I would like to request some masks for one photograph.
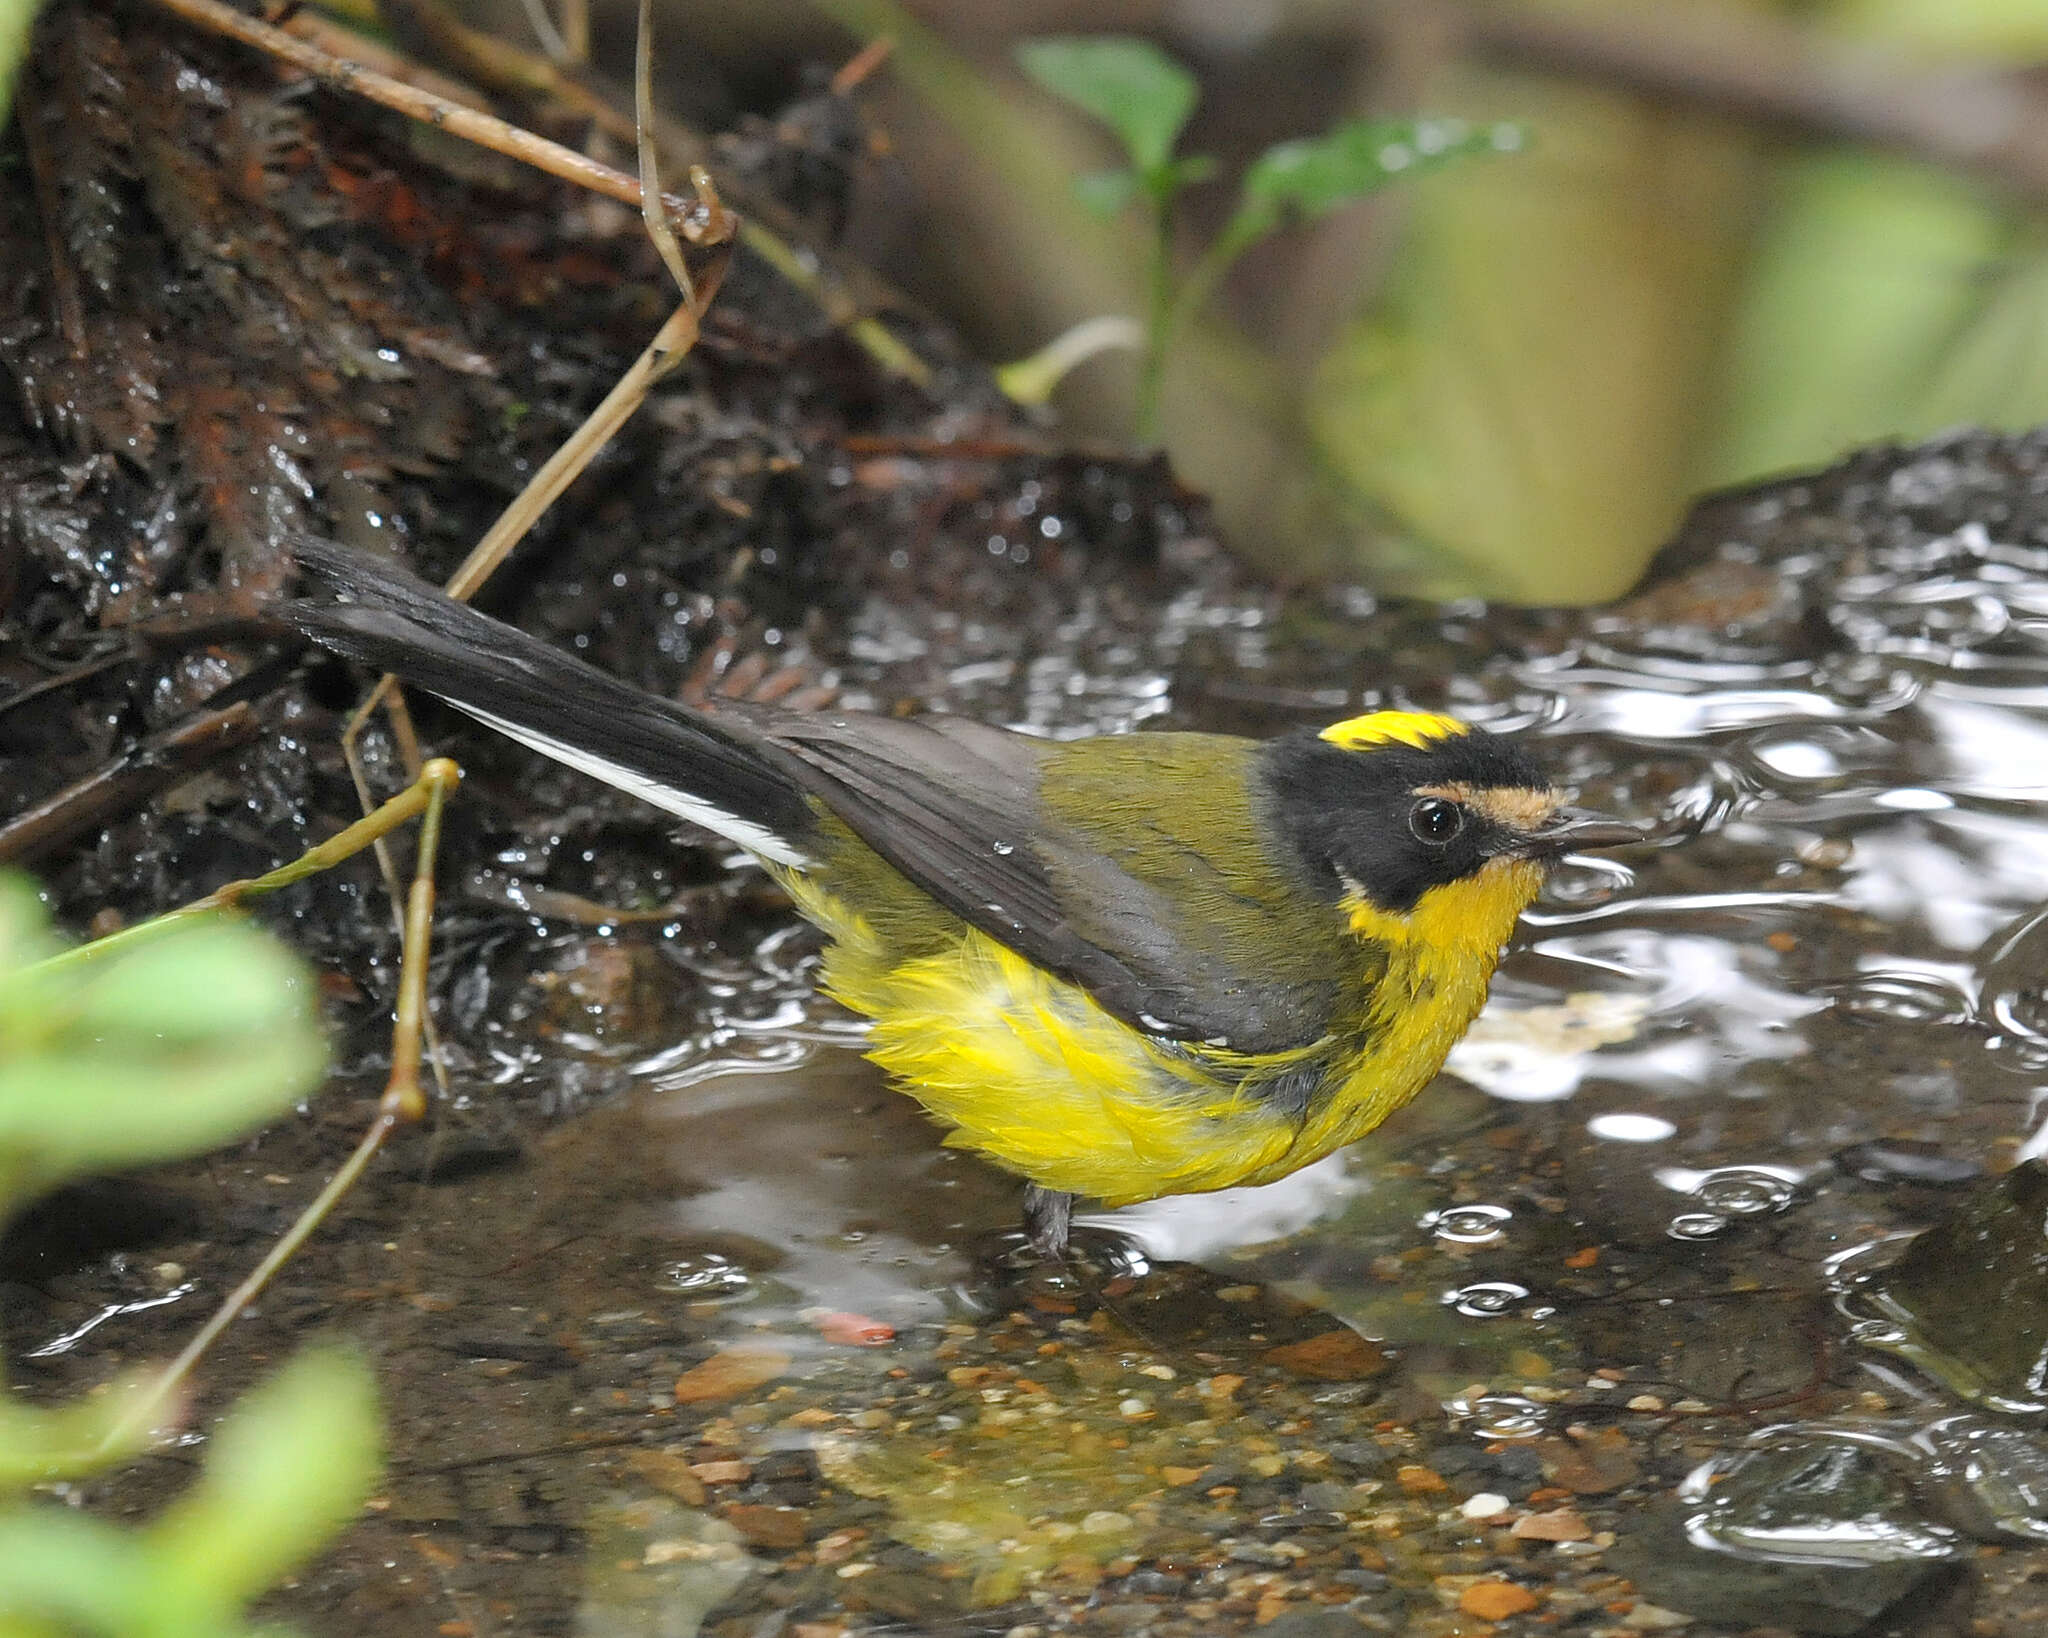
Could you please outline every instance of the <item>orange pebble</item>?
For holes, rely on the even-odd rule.
[[[1527,1588],[1507,1581],[1481,1581],[1468,1586],[1460,1596],[1459,1607],[1465,1613],[1493,1623],[1535,1609],[1539,1603],[1538,1597]]]
[[[878,1346],[893,1341],[897,1334],[894,1326],[856,1313],[835,1311],[816,1316],[815,1325],[824,1339],[835,1344],[862,1346]]]

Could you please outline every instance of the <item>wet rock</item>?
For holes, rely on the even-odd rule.
[[[1924,1521],[1906,1477],[1898,1467],[1869,1449],[1842,1440],[1794,1434],[1712,1462],[1689,1478],[1680,1497],[1695,1503],[1690,1532],[1729,1553],[1853,1566],[1898,1562],[1941,1562],[1957,1556],[1955,1532]]]
[[[1562,1508],[1529,1514],[1515,1521],[1509,1532],[1514,1539],[1550,1542],[1571,1542],[1589,1540],[1593,1533],[1585,1518],[1574,1509]]]
[[[1376,1344],[1347,1328],[1338,1328],[1307,1339],[1268,1350],[1263,1358],[1296,1376],[1315,1381],[1345,1382],[1368,1380],[1384,1374],[1391,1366],[1385,1352]]]
[[[725,1508],[722,1516],[750,1545],[773,1550],[791,1550],[803,1544],[807,1534],[808,1520],[805,1514],[797,1510],[769,1505],[739,1503]]]
[[[1263,1638],[1356,1638],[1372,1630],[1349,1611],[1341,1609],[1289,1610],[1257,1629]]]
[[[789,1368],[792,1356],[781,1350],[764,1346],[743,1344],[722,1350],[684,1372],[674,1384],[674,1397],[678,1403],[701,1403],[734,1399],[768,1384]]]
[[[660,1451],[638,1451],[630,1454],[625,1462],[626,1468],[654,1488],[691,1506],[702,1506],[707,1496],[704,1481],[693,1472],[687,1457],[678,1452]]]
[[[1497,1580],[1482,1580],[1467,1586],[1459,1595],[1458,1606],[1461,1611],[1487,1621],[1498,1622],[1536,1609],[1541,1601],[1537,1594],[1528,1588],[1515,1583]]]
[[[1950,1518],[1974,1535],[1990,1539],[2013,1537],[2038,1543],[2048,1542],[2048,1436],[1968,1414],[1944,1418],[1920,1430],[1912,1442],[1925,1457],[1919,1473]]]
[[[1903,1472],[1870,1451],[1839,1441],[1806,1438],[1752,1449],[1699,1470],[1675,1500],[1653,1507],[1606,1555],[1608,1565],[1629,1577],[1654,1604],[1703,1619],[1735,1625],[1764,1625],[1819,1635],[1854,1633],[1902,1600],[1940,1585],[1956,1568],[1960,1552],[1954,1532],[1924,1521]]]
[[[1834,1162],[1841,1170],[1868,1183],[1954,1189],[1979,1180],[1984,1175],[1982,1166],[1973,1159],[1944,1151],[1939,1145],[1901,1140],[1870,1142],[1852,1145],[1835,1153]]]
[[[587,1579],[574,1631],[604,1638],[660,1638],[698,1631],[705,1616],[734,1592],[758,1567],[730,1525],[665,1498],[639,1498],[602,1503],[591,1511]]]
[[[2048,1164],[2029,1160],[1974,1194],[1947,1219],[1919,1235],[1897,1261],[1861,1288],[1899,1332],[1883,1334],[1865,1328],[1865,1341],[1897,1351],[1961,1395],[2018,1414],[2048,1406]]]
[[[1532,1441],[1529,1447],[1541,1461],[1544,1475],[1551,1483],[1578,1494],[1600,1494],[1621,1488],[1639,1477],[1639,1464],[1627,1434],[1619,1428],[1605,1428],[1574,1438],[1553,1437]]]
[[[956,1620],[960,1612],[958,1588],[925,1572],[883,1568],[850,1581],[844,1596],[849,1608],[870,1610],[917,1625]]]

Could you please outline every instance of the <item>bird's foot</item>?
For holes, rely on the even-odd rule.
[[[1040,1257],[1050,1261],[1064,1257],[1070,1238],[1073,1206],[1076,1198],[1072,1193],[1050,1190],[1033,1183],[1026,1186],[1023,1198],[1024,1230],[1031,1249]]]

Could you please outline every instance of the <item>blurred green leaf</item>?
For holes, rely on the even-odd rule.
[[[1833,151],[1786,160],[1762,226],[1741,311],[1723,352],[1717,440],[1703,465],[1702,481],[1723,484],[1831,461],[1855,445],[1891,438],[1920,438],[1961,422],[2026,427],[2048,415],[2048,353],[2039,342],[2042,293],[2048,262],[2035,232],[2018,228],[2004,203],[1930,167],[1875,154]]]
[[[9,1638],[46,1634],[145,1634],[161,1630],[172,1612],[158,1611],[152,1620],[149,1584],[134,1541],[116,1526],[83,1514],[47,1505],[0,1510],[0,1635]]]
[[[290,1572],[355,1515],[379,1472],[379,1424],[372,1377],[363,1360],[351,1351],[324,1347],[300,1354],[272,1379],[243,1399],[214,1437],[200,1480],[143,1533],[144,1551],[159,1596],[228,1614]]]
[[[10,110],[15,81],[27,51],[30,30],[40,6],[40,0],[0,0],[0,123],[4,123]]]
[[[1150,41],[1131,37],[1048,37],[1022,43],[1015,52],[1019,65],[1033,81],[1109,126],[1132,159],[1134,168],[1155,192],[1178,138],[1198,99],[1195,76]]]
[[[1092,212],[1105,218],[1114,217],[1130,204],[1136,195],[1139,180],[1135,172],[1126,169],[1084,173],[1074,179],[1074,194],[1078,201]]]
[[[172,1048],[239,1036],[255,1037],[310,1016],[305,976],[300,964],[258,928],[224,917],[193,922],[161,940],[81,973],[75,1030],[106,1040],[153,1041]]]
[[[77,1477],[136,1455],[156,1430],[155,1423],[170,1420],[168,1410],[151,1414],[152,1401],[168,1398],[152,1378],[137,1375],[112,1386],[110,1390],[69,1405],[46,1408],[34,1407],[0,1397],[0,1492],[18,1491],[34,1484]]]
[[[48,929],[46,915],[35,886],[25,877],[0,873],[0,987],[11,973],[56,953],[61,946]]]
[[[92,1634],[102,1638],[228,1638],[257,1631],[240,1621],[241,1608],[303,1562],[356,1513],[379,1469],[379,1428],[369,1370],[354,1352],[326,1347],[302,1354],[238,1405],[213,1438],[198,1481],[152,1525],[133,1533],[86,1515],[45,1503],[0,1510],[0,1638]]]
[[[91,948],[54,954],[34,892],[15,878],[0,879],[0,1217],[32,1194],[79,1177],[204,1152],[280,1114],[318,1081],[327,1051],[303,967],[258,928],[223,916],[170,924],[157,936],[91,959]]]
[[[1396,182],[1405,181],[1474,154],[1512,152],[1525,145],[1521,126],[1496,122],[1472,123],[1455,117],[1400,121],[1363,119],[1343,123],[1322,136],[1284,142],[1269,149],[1249,166],[1242,181],[1241,204],[1224,237],[1238,243],[1248,243],[1275,230],[1290,209],[1312,220]]]
[[[1372,306],[1342,332],[1319,363],[1304,412],[1323,469],[1356,497],[1355,540],[1378,527],[1380,577],[1432,592],[1472,592],[1526,602],[1594,602],[1622,594],[1683,512],[1698,451],[1702,383],[1737,295],[1756,183],[1767,161],[1762,139],[1712,121],[1680,121],[1628,98],[1529,77],[1505,81],[1457,69],[1430,90],[1438,102],[1511,109],[1542,135],[1527,159],[1512,166],[1470,165],[1411,196],[1401,250]]]

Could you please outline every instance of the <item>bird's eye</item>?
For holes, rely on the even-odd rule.
[[[1411,810],[1409,820],[1411,832],[1419,840],[1430,845],[1442,845],[1454,839],[1464,827],[1465,817],[1462,809],[1455,803],[1437,798],[1428,798],[1417,802]]]

